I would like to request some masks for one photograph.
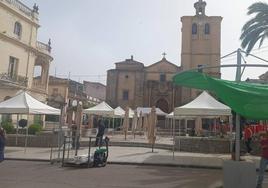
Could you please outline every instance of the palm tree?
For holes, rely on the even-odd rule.
[[[255,17],[251,18],[248,22],[246,22],[242,29],[242,33],[240,37],[241,42],[242,40],[241,46],[242,48],[247,50],[245,52],[250,53],[253,48],[258,41],[259,41],[259,48],[261,47],[265,38],[268,37],[268,4],[263,2],[259,2],[252,4],[248,9],[248,10],[247,14],[250,15],[255,14]]]

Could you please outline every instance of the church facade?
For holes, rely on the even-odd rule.
[[[116,68],[108,71],[106,91],[106,101],[113,107],[120,106],[124,108],[128,106],[132,108],[141,107],[146,107],[155,106],[160,107],[163,111],[167,112],[171,111],[174,107],[180,104],[181,93],[181,89],[179,86],[175,86],[172,82],[172,76],[180,71],[180,67],[177,66],[171,63],[164,58],[160,61],[147,67],[142,63],[135,61],[132,56],[130,59],[126,59],[125,61],[116,63]]]
[[[206,66],[215,68],[204,69],[203,71],[215,77],[220,77],[220,63],[221,25],[222,17],[216,16],[206,16],[205,12],[206,2],[200,0],[193,5],[197,13],[193,16],[183,16],[181,19],[182,24],[181,67],[170,62],[165,57],[165,53],[162,60],[146,67],[143,63],[134,60],[133,57],[122,62],[115,63],[115,69],[108,70],[107,75],[106,100],[112,107],[120,106],[124,108],[128,106],[134,109],[137,107],[149,107],[156,106],[168,113],[173,111],[174,107],[182,105],[190,101],[198,95],[199,91],[178,86],[172,83],[172,77],[177,73]]]

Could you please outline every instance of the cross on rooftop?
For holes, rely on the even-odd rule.
[[[167,54],[164,52],[165,53],[162,53],[164,59],[165,57]]]

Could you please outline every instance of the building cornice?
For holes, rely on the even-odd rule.
[[[4,9],[8,9],[8,12],[11,12],[20,18],[29,23],[35,26],[36,27],[40,27],[40,25],[36,22],[38,22],[38,18],[35,18],[33,15],[30,20],[29,16],[26,16],[22,14],[14,9],[8,6],[8,5],[3,2],[5,0],[0,0],[0,7],[1,5]],[[36,21],[33,20],[35,19]]]
[[[197,55],[204,56],[211,55],[215,55],[220,56],[220,53],[192,53],[182,52],[181,55]]]
[[[51,62],[53,59],[51,55],[50,57],[50,55],[43,52],[34,47],[24,43],[15,38],[14,38],[2,33],[0,33],[0,39],[3,38],[1,39],[6,40],[14,44],[19,46],[36,54],[37,55],[39,55],[49,59]]]

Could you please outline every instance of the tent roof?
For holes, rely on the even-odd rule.
[[[138,117],[140,114],[141,111],[142,113],[143,114],[141,115],[148,114],[150,113],[152,108],[148,107],[138,107],[137,110]],[[156,114],[159,116],[166,116],[167,114],[160,109],[158,108],[156,108]]]
[[[129,118],[133,118],[135,113],[130,107],[129,110]]]
[[[231,115],[231,108],[219,102],[211,96],[205,91],[201,94],[195,99],[189,103],[183,106],[175,108],[174,113],[175,116],[212,116]]]
[[[187,71],[182,73],[178,74],[173,77],[173,82],[177,84],[182,86],[205,90],[208,90],[216,94],[218,98],[230,107],[234,111],[244,117],[249,119],[258,120],[268,120],[268,84],[261,84],[242,82],[244,81],[238,82],[218,79],[199,72],[193,71]]]
[[[182,119],[191,120],[195,120],[196,118],[196,116],[176,116],[175,118],[174,113],[175,112],[172,112],[168,114],[167,113],[166,118],[171,119]]]
[[[125,110],[123,109],[119,106],[118,107],[114,109],[114,117],[124,117],[125,115]],[[134,112],[130,107],[129,109],[129,118],[133,118],[134,116]]]
[[[118,107],[114,109],[114,116],[117,117],[124,117],[125,113],[125,112],[119,105]]]
[[[107,104],[107,103],[103,101],[103,102],[95,106],[84,110],[83,112],[87,114],[101,115],[104,116],[113,116],[114,114],[114,109]]]
[[[41,102],[34,98],[26,92],[24,91],[25,92],[21,92],[17,95],[7,100],[0,103],[0,114],[39,114],[56,115],[60,115],[60,110],[49,106]]]

